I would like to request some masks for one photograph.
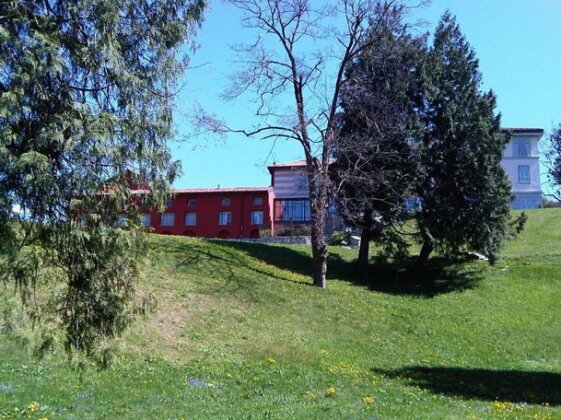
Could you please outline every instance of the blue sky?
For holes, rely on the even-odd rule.
[[[547,131],[561,122],[561,0],[433,0],[430,6],[415,11],[412,18],[427,21],[425,30],[432,33],[442,13],[447,9],[454,13],[465,36],[477,53],[483,78],[483,89],[494,89],[498,98],[497,110],[502,113],[502,122],[504,127],[540,127]],[[184,173],[175,183],[174,187],[259,186],[269,185],[270,180],[266,166],[274,162],[302,159],[302,153],[298,144],[282,141],[273,142],[246,138],[240,135],[229,135],[226,139],[208,135],[197,135],[188,122],[197,104],[235,127],[247,128],[255,124],[251,97],[232,102],[220,100],[220,94],[228,85],[228,78],[237,59],[230,46],[249,40],[248,31],[241,26],[239,13],[225,2],[217,1],[212,3],[197,37],[199,48],[191,57],[191,69],[185,74],[185,85],[177,97],[178,110],[175,116],[178,141],[171,145],[173,158],[182,161]]]

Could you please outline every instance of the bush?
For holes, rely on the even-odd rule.
[[[350,233],[343,231],[335,231],[331,236],[329,240],[329,245],[349,245],[350,241]]]

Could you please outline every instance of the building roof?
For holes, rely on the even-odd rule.
[[[181,189],[171,189],[171,195],[180,194],[188,194],[197,193],[201,194],[214,193],[233,193],[256,192],[268,192],[272,187],[230,187],[222,188],[219,187],[215,188],[203,188]],[[131,194],[144,194],[148,192],[148,190],[144,189],[131,190]]]
[[[536,134],[543,135],[544,131],[544,129],[540,128],[520,128],[502,127],[501,130],[503,132],[511,132],[521,134]]]
[[[273,170],[279,168],[289,168],[304,167],[307,165],[305,160],[299,160],[295,161],[280,163],[272,163],[274,164],[267,167],[269,171],[271,174]]]
[[[219,187],[215,188],[204,188],[182,189],[172,189],[172,194],[193,193],[218,193],[255,192],[268,192],[271,187],[228,187],[222,188]]]
[[[269,168],[274,168],[291,167],[302,166],[306,166],[306,161],[304,160],[298,160],[296,161],[287,162],[281,163],[272,163],[274,164],[267,167]]]

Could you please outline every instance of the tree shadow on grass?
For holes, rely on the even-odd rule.
[[[211,240],[210,242],[214,243],[226,248],[230,248],[246,254],[250,256],[280,269],[291,271],[304,276],[312,276],[312,260],[311,255],[304,251],[300,251],[296,248],[280,245],[275,245],[260,243],[229,241]]]
[[[303,283],[275,273],[265,267],[262,268],[244,259],[242,250],[230,246],[230,242],[218,240],[212,240],[213,248],[204,242],[182,242],[178,241],[159,243],[158,246],[164,248],[165,252],[174,257],[175,269],[184,272],[188,278],[195,271],[200,278],[201,273],[207,273],[215,279],[224,279],[223,285],[217,286],[220,282],[208,282],[207,293],[217,293],[226,292],[240,296],[244,296],[253,301],[259,301],[258,296],[264,292],[256,288],[258,281],[263,278],[272,278],[310,287],[311,283]],[[284,301],[284,296],[275,296],[275,300],[280,302]],[[293,251],[295,255],[302,255],[297,252]],[[266,262],[264,258],[256,258]],[[251,257],[251,253],[246,253]]]
[[[389,263],[379,258],[374,258],[366,275],[358,275],[355,261],[344,260],[339,254],[329,253],[328,258],[328,279],[336,279],[350,282],[379,292],[397,295],[407,295],[428,298],[447,293],[474,288],[482,278],[481,274],[482,268],[481,264],[466,264],[467,260],[452,260],[440,257],[434,257],[422,268],[413,270],[415,259],[412,257]],[[312,259],[309,253],[292,247],[275,245],[240,242],[214,241],[224,247],[228,247],[247,254],[266,263],[281,269],[292,271],[311,279],[312,273]]]
[[[478,369],[455,367],[439,367],[412,366],[394,370],[372,369],[375,373],[405,381],[409,386],[422,388],[434,393],[452,395],[466,398],[493,401],[499,400],[505,402],[535,404],[561,405],[561,373],[534,371],[503,370]]]
[[[367,274],[354,278],[357,282],[379,292],[397,295],[405,295],[431,298],[443,294],[471,289],[477,286],[483,277],[484,263],[471,263],[466,259],[451,259],[437,256],[432,258],[422,267],[416,267],[416,257],[409,257],[396,261],[388,262],[381,258],[374,258],[374,262],[369,267]]]

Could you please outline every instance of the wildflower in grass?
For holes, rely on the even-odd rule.
[[[370,404],[374,403],[374,397],[370,395],[365,395],[362,397],[362,401],[366,404]]]
[[[325,355],[329,354],[327,353],[329,352],[325,349],[320,349],[320,354]]]
[[[230,379],[234,377],[233,376],[232,374],[228,372],[227,374],[226,372],[226,378]]]
[[[493,402],[493,409],[494,409],[500,412],[508,411],[512,409],[513,405],[513,404],[509,402],[505,402],[497,400]]]
[[[270,357],[267,359],[267,363],[271,364],[275,364],[276,362],[276,360],[274,358]]]
[[[326,391],[326,396],[330,397],[335,395],[336,391],[336,388],[332,386],[329,386]]]
[[[27,407],[27,411],[32,412],[36,411],[39,407],[39,405],[36,401],[29,403]]]
[[[313,399],[317,397],[317,392],[313,390],[309,390],[307,393],[307,395],[308,397]]]
[[[37,419],[39,420],[48,420],[48,418],[46,417],[42,417],[42,418]]]

